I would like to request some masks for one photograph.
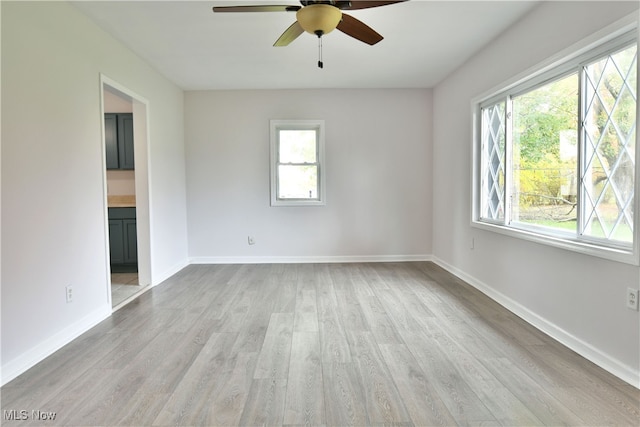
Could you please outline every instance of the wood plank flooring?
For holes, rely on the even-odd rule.
[[[196,265],[188,267],[118,311],[109,318],[1,389],[3,425],[122,426],[227,426],[277,425],[344,426],[348,425],[451,426],[455,425],[514,426],[551,425],[640,426],[640,391],[602,370],[522,321],[474,289],[430,262],[396,263],[261,265]],[[55,412],[55,420],[36,420],[32,411]]]

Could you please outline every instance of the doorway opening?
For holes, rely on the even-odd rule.
[[[148,164],[147,102],[122,86],[101,75],[105,165],[104,175],[106,208],[106,219],[108,234],[108,299],[114,311],[125,305],[147,290],[151,283],[151,275]]]

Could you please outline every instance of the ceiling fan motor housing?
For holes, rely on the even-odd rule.
[[[347,0],[300,0],[300,3],[304,6],[315,4],[325,4],[332,5],[340,9],[347,9],[351,7],[353,1]]]
[[[327,4],[309,4],[296,12],[296,18],[301,27],[308,33],[315,34],[319,36],[327,34],[335,29],[343,16],[341,10],[334,6]]]

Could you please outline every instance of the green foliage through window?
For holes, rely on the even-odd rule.
[[[519,96],[512,98],[513,112],[513,147],[512,164],[513,181],[512,220],[562,229],[566,229],[565,222],[572,222],[575,228],[577,216],[577,172],[578,102],[579,84],[578,75],[574,73]]]

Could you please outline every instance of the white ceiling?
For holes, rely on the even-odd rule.
[[[285,29],[295,21],[295,12],[213,13],[212,6],[263,4],[301,4],[294,0],[268,1],[260,0],[230,1],[81,1],[72,3],[109,33],[121,41],[169,79],[185,90],[229,89],[336,88],[428,88],[434,86],[481,48],[532,9],[537,1],[451,1],[415,0],[387,6],[345,12],[362,21],[385,37],[380,43],[370,46],[354,39],[337,30],[323,37],[324,70],[317,68],[318,42],[314,35],[304,33],[287,47],[272,47],[275,41]]]

